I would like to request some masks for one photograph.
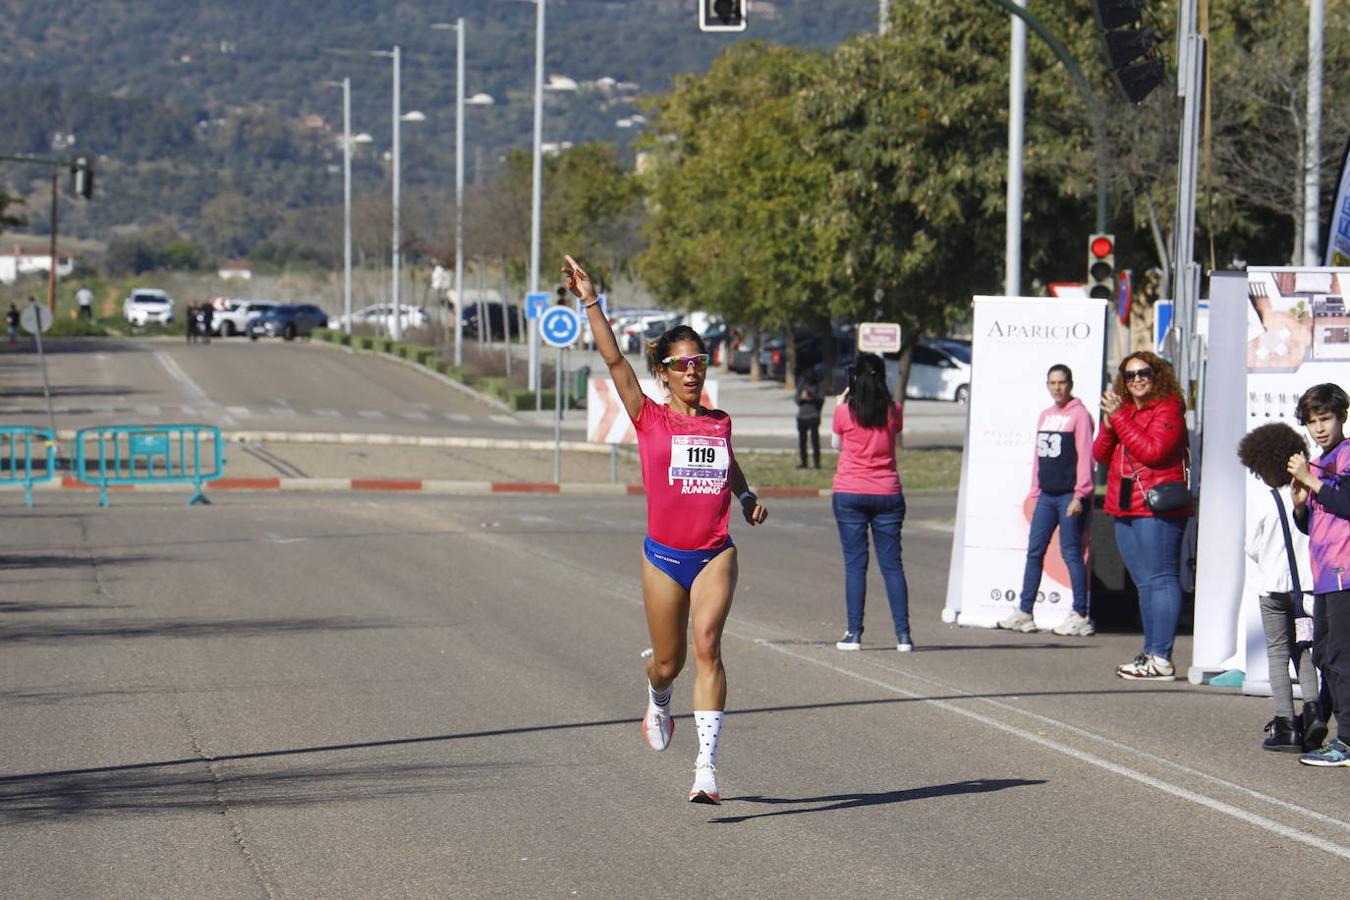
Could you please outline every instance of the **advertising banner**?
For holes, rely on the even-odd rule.
[[[1032,504],[1029,495],[1039,413],[1052,404],[1044,382],[1050,365],[1065,364],[1074,372],[1074,392],[1097,421],[1102,382],[1106,301],[1097,299],[975,297],[974,306],[971,387],[967,433],[944,621],[991,628],[1015,608],[1023,577]],[[1059,624],[1072,608],[1072,594],[1056,535],[1045,557],[1035,616],[1038,625],[1045,630]],[[1085,531],[1085,559],[1090,553],[1090,528]]]
[[[1339,181],[1337,192],[1331,208],[1330,223],[1324,255],[1325,265],[1339,267],[1350,266],[1350,143],[1348,143]]]
[[[1301,433],[1307,434],[1294,416],[1300,394],[1317,383],[1332,382],[1345,387],[1350,381],[1350,316],[1345,305],[1350,288],[1350,268],[1253,268],[1248,270],[1246,430],[1268,422],[1285,421]],[[1242,594],[1236,663],[1246,673],[1243,693],[1270,694],[1264,638],[1252,577],[1248,577]],[[1245,478],[1247,509],[1270,502],[1267,489],[1256,479]],[[1233,539],[1241,543],[1244,534],[1238,533]],[[1309,441],[1310,456],[1317,452]]]
[[[620,444],[636,444],[636,433],[611,379],[605,377],[589,379],[587,387],[587,441],[593,443]],[[714,409],[718,407],[719,385],[716,379],[705,380],[701,402],[705,408]],[[655,379],[643,378],[639,382],[645,394],[659,404],[664,404],[668,398]],[[732,418],[734,430],[734,414]]]

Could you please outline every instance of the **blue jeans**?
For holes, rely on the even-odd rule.
[[[1185,518],[1142,517],[1116,517],[1115,532],[1119,552],[1137,589],[1144,634],[1144,653],[1170,660],[1181,608],[1182,594],[1179,578],[1180,547],[1187,523]]]
[[[909,634],[908,591],[902,560],[901,533],[906,507],[903,494],[871,495],[867,494],[833,493],[832,502],[844,557],[847,631],[862,633],[869,557],[868,531],[870,527],[879,566],[885,583],[897,638]]]
[[[1084,618],[1088,618],[1088,604],[1086,572],[1082,556],[1081,537],[1090,509],[1090,500],[1082,502],[1082,510],[1077,516],[1068,516],[1067,510],[1074,498],[1073,492],[1055,495],[1043,493],[1038,495],[1031,519],[1020,606],[1022,612],[1031,613],[1038,593],[1042,575],[1043,560],[1055,529],[1059,529],[1061,553],[1069,574],[1072,592],[1073,610]]]

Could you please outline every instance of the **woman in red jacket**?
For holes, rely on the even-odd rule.
[[[1109,469],[1104,511],[1115,518],[1115,533],[1119,552],[1137,588],[1144,635],[1143,653],[1115,670],[1124,679],[1175,681],[1172,651],[1182,600],[1179,573],[1180,549],[1188,518],[1194,513],[1190,502],[1166,512],[1153,512],[1145,502],[1146,491],[1164,482],[1185,482],[1188,437],[1184,401],[1170,364],[1152,353],[1143,351],[1130,354],[1120,363],[1115,383],[1101,395],[1103,423],[1094,442],[1093,457]]]

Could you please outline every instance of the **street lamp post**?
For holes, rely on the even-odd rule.
[[[352,245],[351,212],[351,162],[352,152],[350,102],[350,78],[343,78],[341,82],[327,82],[330,86],[341,87],[343,92],[343,161],[344,195],[344,330],[349,335],[352,330]]]
[[[533,131],[532,204],[530,263],[530,293],[539,292],[542,164],[542,137],[545,30],[545,0],[536,0],[535,89]],[[538,336],[538,321],[532,318],[529,322],[529,388],[536,391],[536,410],[541,408]]]
[[[391,335],[395,341],[400,341],[402,330],[400,296],[401,242],[400,219],[400,185],[401,181],[400,154],[401,92],[400,88],[401,66],[400,46],[396,45],[392,49],[393,80],[392,103],[393,108],[392,173],[392,321]]]

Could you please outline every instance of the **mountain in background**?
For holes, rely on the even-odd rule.
[[[157,226],[202,240],[218,255],[244,254],[260,234],[304,233],[341,202],[341,94],[325,82],[352,78],[353,133],[369,135],[356,149],[355,191],[372,193],[388,182],[386,155],[391,143],[391,64],[368,53],[402,47],[402,110],[422,112],[426,119],[401,128],[405,197],[443,195],[453,184],[455,34],[430,26],[466,19],[466,94],[490,93],[495,105],[466,107],[466,172],[469,183],[490,179],[506,149],[530,146],[532,138],[535,6],[520,0],[432,3],[391,0],[195,3],[172,0],[114,0],[60,4],[0,0],[0,153],[94,155],[98,163],[97,197],[93,203],[62,202],[62,232],[105,239],[130,229]],[[760,0],[751,5],[749,30],[738,35],[700,33],[692,0],[549,0],[546,7],[546,109],[544,141],[557,144],[602,140],[626,152],[642,126],[642,99],[666,91],[680,73],[701,72],[731,42],[747,39],[825,48],[876,25],[877,4],[855,0]],[[34,233],[47,231],[46,171],[0,162],[0,189],[30,198],[23,210]],[[229,234],[242,209],[256,222]]]

